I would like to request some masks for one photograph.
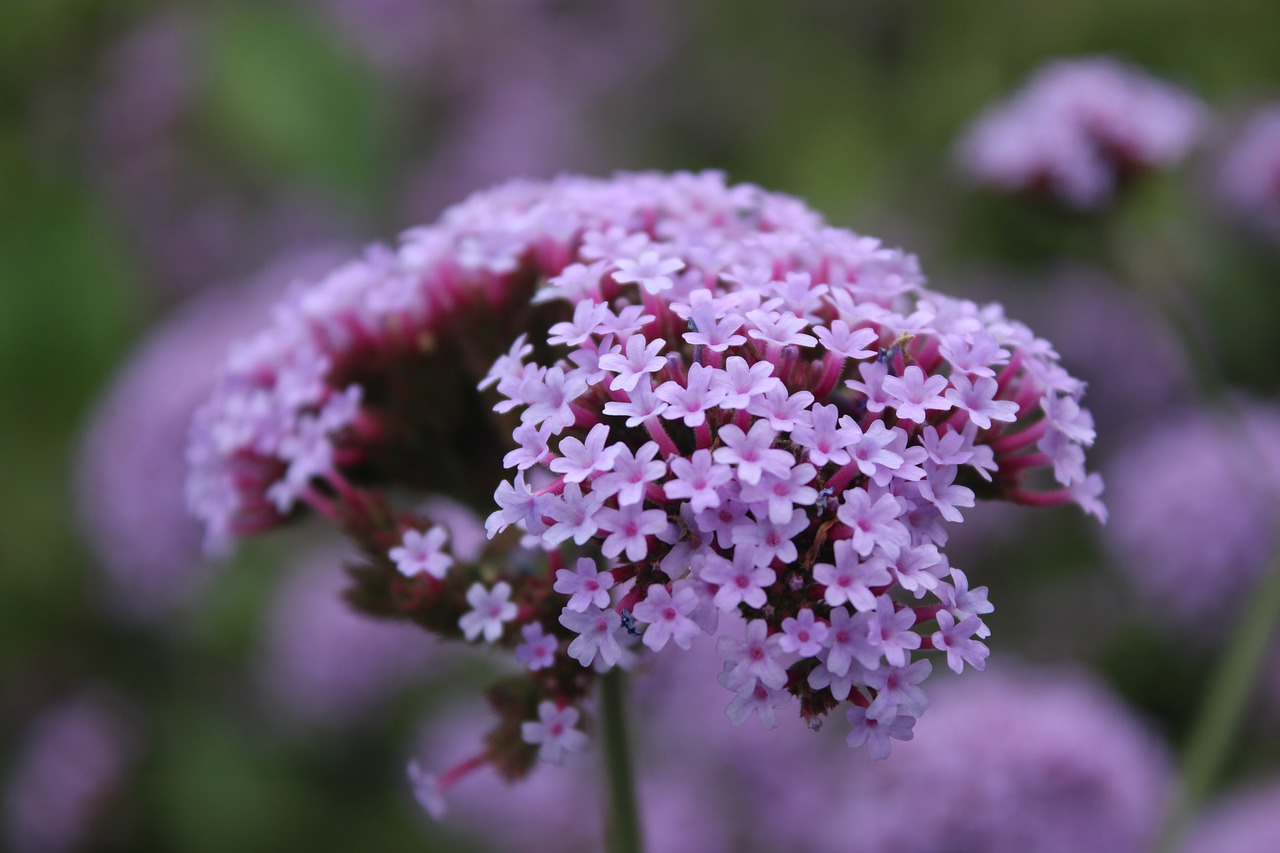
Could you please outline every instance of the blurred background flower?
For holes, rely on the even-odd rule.
[[[227,346],[295,275],[319,275],[332,251],[392,237],[473,191],[505,178],[646,168],[711,168],[807,199],[832,222],[918,250],[933,289],[1000,300],[1060,349],[1065,367],[1088,381],[1112,521],[1099,532],[1067,514],[975,513],[949,546],[973,583],[992,587],[992,650],[1018,651],[1028,668],[938,693],[916,734],[920,749],[873,769],[789,719],[774,732],[725,725],[718,685],[654,668],[634,683],[645,813],[653,850],[824,849],[822,838],[800,831],[838,805],[893,816],[894,765],[941,773],[973,753],[961,733],[981,724],[1001,733],[981,756],[1004,782],[1039,761],[1072,772],[1073,792],[1102,809],[1094,847],[1147,837],[1218,660],[1275,556],[1274,427],[1280,348],[1276,244],[1280,5],[1229,0],[1208,14],[1196,0],[949,4],[620,0],[159,2],[11,0],[0,9],[0,550],[0,753],[6,845],[18,850],[511,850],[546,830],[590,850],[599,829],[592,753],[509,792],[476,774],[448,792],[453,817],[427,823],[403,777],[410,756],[440,770],[471,753],[476,711],[448,713],[496,672],[496,661],[424,646],[393,626],[359,624],[327,591],[340,587],[343,554],[318,559],[312,527],[245,548],[225,565],[204,563],[179,505],[183,424]],[[1131,140],[1157,131],[1163,154],[1090,183],[1088,212],[970,186],[952,153],[973,123],[1050,69],[1091,56],[1111,70],[1093,77]],[[1189,836],[1194,851],[1280,847],[1269,813],[1280,753],[1273,700],[1256,702],[1212,786],[1216,804]],[[1075,797],[1027,783],[1062,809],[1027,804],[1023,849],[1053,849]],[[1003,842],[977,815],[1000,790],[964,780],[932,795],[965,794],[959,832],[992,850]],[[1178,107],[1148,128],[1134,98],[1099,80],[1116,74],[1172,87]],[[925,836],[949,816],[916,797],[909,809]],[[1065,724],[1060,709],[1096,726],[1091,740]],[[1280,697],[1273,651],[1265,693]],[[492,833],[504,821],[528,831],[513,837]],[[1059,152],[1081,135],[1047,140]]]
[[[123,700],[100,687],[89,687],[41,712],[28,725],[6,784],[4,813],[8,846],[17,853],[54,853],[88,847],[101,837],[119,836],[124,827],[121,807],[128,774],[138,758],[138,731]]]

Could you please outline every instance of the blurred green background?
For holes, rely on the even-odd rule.
[[[96,845],[119,850],[431,850],[454,830],[425,832],[402,783],[403,749],[419,713],[440,698],[425,686],[373,721],[338,735],[284,737],[246,706],[244,670],[290,538],[246,547],[208,588],[208,601],[178,633],[120,623],[95,602],[96,557],[76,529],[73,490],[76,440],[96,398],[139,337],[197,291],[245,278],[286,250],[387,240],[465,193],[506,177],[544,177],[563,170],[713,169],[806,199],[837,223],[916,251],[938,290],[958,292],[993,270],[1029,281],[1055,256],[1105,262],[1116,228],[1137,246],[1195,245],[1196,259],[1179,284],[1196,293],[1215,354],[1232,385],[1270,396],[1278,389],[1279,262],[1270,246],[1220,230],[1195,160],[1177,177],[1157,177],[1100,222],[972,194],[955,177],[949,148],[970,118],[1048,58],[1113,52],[1196,92],[1228,119],[1280,93],[1280,2],[1141,0],[1054,3],[795,0],[789,3],[530,0],[523,2],[101,2],[97,0],[6,0],[0,8],[0,662],[0,748],[11,759],[31,718],[46,704],[82,682],[110,682],[141,707],[147,748]],[[1085,523],[1037,519],[1034,543],[1013,536],[991,562],[1020,563],[1025,571],[1002,571],[993,653],[1019,636],[1022,654],[1051,661],[1079,653],[1037,632],[1037,620],[1016,610],[1078,567],[1098,563]],[[1183,651],[1139,625],[1088,658],[1176,741],[1184,734],[1210,659]],[[1230,768],[1237,777],[1280,762],[1276,728],[1255,724]],[[159,22],[182,32],[179,46],[147,52],[136,41]],[[208,239],[193,224],[213,221]]]

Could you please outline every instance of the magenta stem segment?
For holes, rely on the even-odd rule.
[[[825,487],[831,489],[834,494],[838,496],[843,493],[848,485],[854,477],[860,473],[858,462],[854,461],[847,464],[834,473],[825,483]]]
[[[1020,489],[1015,489],[1008,494],[1009,499],[1016,503],[1027,506],[1040,507],[1056,506],[1068,503],[1074,500],[1074,496],[1069,489],[1063,489],[1046,492],[1037,492]]]
[[[489,761],[488,753],[483,753],[466,759],[448,770],[439,777],[438,783],[441,790],[446,790]]]
[[[994,452],[1001,456],[1013,453],[1037,441],[1045,435],[1048,425],[1048,420],[1041,420],[1016,432],[1002,436],[991,443]]]
[[[678,447],[657,416],[645,419],[644,425],[651,438],[657,443],[662,454],[667,457],[680,455]]]
[[[710,429],[708,424],[705,420],[695,428],[695,433],[698,449],[710,449],[713,440]]]
[[[845,365],[845,358],[834,353],[828,353],[825,358],[823,374],[812,392],[817,400],[825,400],[835,387],[843,373]]]

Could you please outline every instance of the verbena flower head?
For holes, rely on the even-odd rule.
[[[1219,414],[1191,411],[1140,437],[1116,456],[1109,471],[1114,522],[1106,529],[1106,540],[1118,565],[1128,572],[1141,596],[1167,621],[1212,635],[1226,626],[1266,567],[1275,546],[1274,509],[1280,501],[1280,412],[1256,405],[1245,405],[1243,423]]]
[[[1108,57],[1055,60],[1037,71],[1023,88],[1005,100],[986,108],[958,143],[957,156],[961,169],[976,182],[1004,192],[1043,193],[1070,207],[1080,209],[1098,209],[1110,202],[1122,181],[1138,173],[1167,168],[1181,161],[1197,141],[1206,122],[1202,102],[1183,90],[1152,77],[1141,69]]]
[[[1240,220],[1276,240],[1280,240],[1280,102],[1258,110],[1250,119],[1223,159],[1218,175],[1218,190],[1224,203]]]
[[[953,683],[940,693],[938,704],[915,742],[903,746],[885,763],[846,775],[846,808],[833,815],[827,826],[830,849],[846,849],[838,842],[856,836],[861,849],[902,853],[930,853],[941,850],[983,851],[987,853],[1129,853],[1150,848],[1165,810],[1173,776],[1168,749],[1141,720],[1100,686],[1081,676],[1060,672],[999,675],[992,671],[976,683]],[[927,808],[920,800],[927,790]]]
[[[446,635],[523,649],[530,673],[490,697],[508,719],[490,739],[487,756],[519,776],[540,749],[521,738],[521,725],[585,697],[593,673],[716,635],[721,613],[743,627],[718,637],[730,719],[758,716],[767,726],[794,705],[810,721],[842,704],[854,726],[849,742],[887,755],[889,738],[905,739],[928,701],[916,686],[936,661],[957,671],[984,666],[986,591],[945,559],[947,530],[980,495],[1040,505],[1074,502],[1099,515],[1101,480],[1084,469],[1084,449],[1095,437],[1079,383],[1058,366],[1053,348],[994,305],[982,306],[925,290],[915,257],[825,223],[799,201],[707,173],[516,183],[470,198],[432,227],[410,232],[396,251],[375,250],[282,304],[272,327],[234,355],[216,393],[195,422],[190,497],[215,540],[270,527],[310,507],[342,523],[367,554],[353,599],[370,611],[403,615]],[[388,486],[439,489],[474,499],[489,477],[491,546],[476,561],[457,558],[427,515],[393,509]],[[553,664],[547,666],[543,637],[555,637]]]

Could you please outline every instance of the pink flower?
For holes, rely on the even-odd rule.
[[[550,702],[541,702],[538,708],[538,722],[524,722],[521,727],[521,736],[525,742],[539,746],[538,760],[554,764],[561,764],[564,752],[578,752],[584,750],[587,744],[587,735],[574,727],[580,715],[579,710],[571,706],[557,708],[555,704]]]
[[[873,610],[876,605],[874,596],[869,589],[874,586],[887,585],[892,579],[888,571],[875,559],[864,561],[859,559],[850,541],[835,542],[835,564],[820,563],[813,567],[814,580],[826,586],[824,601],[833,607],[848,603],[860,611]]]
[[[500,581],[489,590],[479,583],[473,584],[468,590],[466,598],[473,609],[460,618],[459,624],[467,640],[472,641],[482,634],[486,642],[492,643],[497,641],[503,633],[505,623],[514,619],[517,612],[515,604],[508,601],[512,588],[506,581]]]
[[[615,557],[625,552],[627,559],[634,562],[643,559],[649,550],[647,536],[658,534],[666,529],[668,522],[666,514],[658,509],[644,509],[642,504],[622,504],[618,509],[606,507],[599,511],[601,528],[609,532],[600,548],[605,557]]]
[[[585,667],[592,666],[597,657],[606,668],[616,664],[622,655],[616,634],[621,624],[621,617],[614,610],[602,610],[594,605],[589,605],[584,611],[580,612],[567,609],[560,615],[559,622],[570,630],[580,635],[569,644],[567,654]]]
[[[635,607],[634,613],[636,618],[648,623],[643,639],[644,644],[655,652],[661,650],[669,640],[674,640],[677,646],[687,649],[694,638],[702,632],[691,616],[699,603],[693,588],[686,584],[675,589],[674,593],[663,585],[657,584],[650,587],[646,599]]]
[[[614,585],[613,576],[609,573],[599,573],[595,563],[591,558],[578,558],[575,571],[562,569],[557,572],[554,591],[571,596],[564,606],[569,610],[584,612],[590,607],[607,608],[610,602],[608,591]]]
[[[633,451],[625,446],[618,448],[618,454],[614,459],[611,472],[597,477],[593,480],[593,491],[602,501],[614,496],[620,505],[638,504],[642,502],[648,484],[654,483],[667,473],[666,462],[656,459],[660,449],[655,442],[650,441]]]
[[[728,424],[721,428],[719,436],[724,445],[714,451],[713,456],[716,462],[735,466],[738,475],[745,484],[757,484],[765,471],[781,477],[787,476],[794,464],[794,459],[789,452],[771,447],[778,434],[765,420],[757,420],[746,433],[735,424]]]
[[[990,429],[993,421],[1012,422],[1016,420],[1018,407],[1015,401],[995,399],[998,389],[995,379],[980,376],[975,382],[962,375],[953,375],[950,380],[952,385],[945,393],[946,398],[957,408],[967,413],[971,421],[983,429]]]
[[[749,407],[753,399],[765,395],[771,390],[784,388],[782,382],[773,375],[773,367],[767,362],[758,362],[749,366],[745,359],[739,356],[732,356],[726,360],[724,372],[715,374],[725,394],[718,404],[724,409],[745,409]]]
[[[912,739],[916,719],[908,714],[893,714],[882,720],[872,716],[863,707],[853,706],[846,713],[847,720],[852,724],[852,728],[846,738],[846,743],[851,747],[858,747],[866,744],[872,757],[879,759],[888,758],[891,752],[891,740],[908,741]]]
[[[694,512],[719,506],[721,499],[719,488],[727,484],[733,476],[732,470],[727,466],[715,463],[709,450],[702,449],[695,451],[690,458],[676,457],[671,460],[671,472],[674,476],[664,484],[663,489],[667,497],[673,499],[687,499]]]
[[[813,610],[809,608],[804,608],[798,611],[797,616],[784,619],[782,623],[782,634],[779,639],[779,646],[782,651],[797,654],[803,657],[812,657],[817,655],[821,649],[828,632],[827,624],[816,620]]]
[[[684,386],[674,380],[663,383],[655,391],[656,396],[668,404],[667,408],[661,413],[663,418],[674,420],[681,419],[686,427],[695,427],[706,422],[706,410],[718,405],[728,394],[722,383],[713,385],[713,381],[719,374],[713,369],[700,364],[692,364],[689,369],[687,382]]]
[[[717,650],[726,663],[719,681],[734,691],[757,681],[769,688],[775,690],[782,688],[788,679],[781,661],[780,638],[776,635],[769,636],[767,622],[757,619],[747,623],[744,639],[740,641],[729,636],[721,637],[717,644]]]
[[[601,369],[617,374],[608,387],[613,390],[632,391],[639,380],[647,374],[659,372],[665,363],[665,359],[657,355],[665,345],[662,339],[647,343],[643,336],[637,334],[627,338],[624,346],[625,354],[612,353],[601,357],[599,363]]]
[[[894,407],[896,415],[901,419],[921,423],[926,421],[926,410],[935,410],[944,411],[951,408],[953,404],[943,393],[949,382],[944,376],[926,376],[918,365],[910,365],[901,376],[889,376],[884,379],[882,385],[884,391],[895,402],[890,404]]]
[[[390,550],[389,556],[402,574],[409,576],[424,573],[441,580],[453,562],[453,558],[442,550],[448,536],[447,531],[442,527],[436,526],[425,532],[413,529],[406,530],[399,546]]]
[[[524,664],[530,671],[537,671],[549,667],[554,663],[558,642],[554,636],[545,634],[540,623],[531,623],[522,627],[521,632],[524,642],[516,646],[514,652],[517,661]]]
[[[686,267],[684,261],[673,257],[664,258],[655,250],[646,250],[636,259],[623,258],[616,261],[618,269],[612,276],[619,283],[637,283],[646,293],[655,294],[672,288],[674,284],[669,275]]]
[[[965,662],[977,670],[983,670],[989,651],[985,645],[971,638],[979,629],[982,621],[975,615],[967,616],[958,623],[949,611],[944,610],[938,612],[936,619],[940,630],[931,635],[932,647],[946,651],[948,666],[957,673],[962,673]]]
[[[705,564],[699,574],[702,580],[718,586],[714,601],[716,606],[724,610],[734,610],[740,603],[755,608],[763,607],[768,599],[764,588],[776,581],[776,573],[758,560],[756,551],[749,548],[737,548],[732,562],[718,556]]]
[[[558,447],[559,457],[552,460],[549,466],[552,471],[563,474],[567,483],[580,483],[593,473],[611,470],[614,459],[621,450],[619,446],[607,444],[609,429],[606,424],[596,424],[589,432],[585,442],[571,436],[563,438]]]

